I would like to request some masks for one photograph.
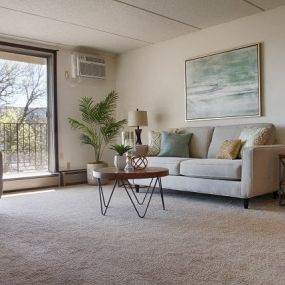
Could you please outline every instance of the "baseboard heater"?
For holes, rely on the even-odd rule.
[[[82,184],[87,183],[87,170],[85,169],[77,169],[75,170],[70,170],[60,171],[61,177],[61,186],[63,186],[75,184]]]
[[[4,178],[3,181],[3,190],[4,192],[9,191],[18,191],[32,189],[36,189],[52,187],[58,187],[60,184],[60,174],[58,173],[51,173],[53,174],[43,175],[39,175],[22,177]]]

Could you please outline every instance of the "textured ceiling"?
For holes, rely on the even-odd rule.
[[[71,46],[81,46],[104,50],[116,53],[120,53],[127,50],[166,40],[211,26],[227,22],[238,18],[247,16],[285,4],[285,0],[164,0],[36,0],[0,0],[0,35],[28,40]]]

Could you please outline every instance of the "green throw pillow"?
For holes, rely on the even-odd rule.
[[[160,153],[157,155],[160,157],[189,157],[189,142],[192,135],[191,133],[183,134],[167,133],[169,132],[162,132],[161,139],[161,146]]]

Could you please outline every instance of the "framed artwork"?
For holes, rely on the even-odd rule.
[[[186,98],[186,120],[201,120],[240,117],[261,116],[260,89],[260,44],[255,44],[247,46],[191,59],[185,61],[185,76]]]

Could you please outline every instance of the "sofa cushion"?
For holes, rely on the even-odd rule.
[[[159,154],[161,146],[161,132],[151,130],[148,134],[148,147],[147,156],[157,156]]]
[[[238,156],[242,158],[242,154],[245,147],[250,147],[258,145],[266,145],[271,138],[271,134],[272,132],[270,128],[265,128],[247,127],[242,130],[242,131],[239,137],[242,142],[242,147],[240,151],[240,156]]]
[[[190,127],[174,129],[176,133],[192,133],[192,135],[189,146],[189,156],[195,158],[206,158],[208,153],[209,146],[211,141],[214,128],[212,127],[204,126],[206,127]]]
[[[243,129],[247,127],[255,127],[260,128],[267,127],[271,129],[272,131],[271,139],[269,140],[267,144],[274,144],[275,142],[275,128],[272,124],[264,123],[256,123],[252,124],[245,124],[235,125],[221,126],[215,127],[212,138],[208,153],[208,158],[215,158],[217,155],[220,147],[225,140],[230,140],[239,139],[239,137]]]
[[[241,167],[242,165],[241,160],[233,160],[211,159],[189,159],[181,162],[180,167],[180,174],[186,176],[192,177],[207,178],[217,179],[232,180],[241,180]]]
[[[189,157],[189,142],[192,134],[187,133],[183,134],[170,133],[166,132],[162,132],[161,139],[161,146],[160,151],[158,155],[160,157]]]
[[[180,162],[181,162],[190,158],[172,157],[147,157],[148,161],[148,166],[151,167],[161,167],[168,168],[169,170],[169,174],[172,175],[179,175],[180,171]]]
[[[237,158],[239,154],[241,146],[241,140],[225,140],[220,148],[218,153],[217,156],[218,159],[228,159],[232,160]]]

